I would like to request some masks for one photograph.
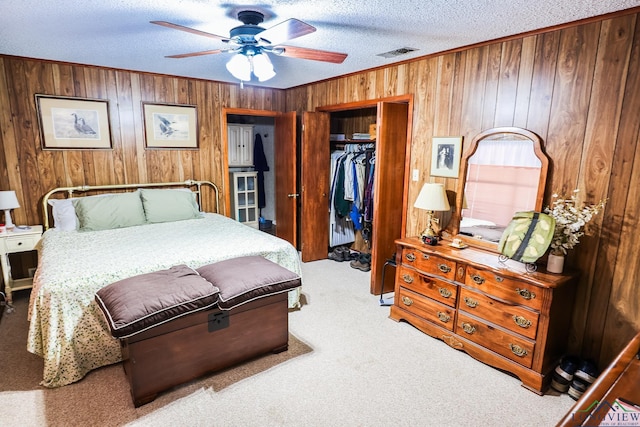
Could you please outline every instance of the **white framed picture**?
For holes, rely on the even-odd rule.
[[[458,178],[460,165],[462,142],[462,136],[456,137],[433,137],[432,142],[432,147],[431,176],[449,177]]]

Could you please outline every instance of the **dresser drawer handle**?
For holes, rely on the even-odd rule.
[[[517,356],[522,357],[526,356],[528,353],[529,352],[525,349],[515,344],[511,344],[510,342],[510,348],[513,353]]]
[[[408,284],[411,284],[414,280],[412,276],[408,274],[403,274],[402,279],[403,277],[404,282]]]
[[[451,267],[445,264],[439,264],[438,267],[441,272],[445,273],[449,273],[451,271]]]
[[[402,302],[407,306],[411,306],[413,304],[413,300],[410,298],[406,296],[403,296],[402,298]]]
[[[450,316],[443,312],[438,311],[437,314],[439,320],[444,323],[448,323],[450,320]]]
[[[474,283],[481,285],[485,282],[485,279],[481,276],[477,274],[474,274],[470,276]]]
[[[469,297],[465,297],[464,300],[466,305],[471,308],[475,308],[479,305],[478,301],[473,299]]]
[[[531,326],[532,322],[524,317],[515,315],[513,317],[514,322],[519,326],[523,328],[528,328]]]
[[[412,262],[416,260],[416,256],[412,253],[409,253],[405,255],[405,256],[408,261]]]
[[[461,324],[463,330],[468,334],[473,334],[476,330],[476,328],[470,324],[465,322],[463,322],[462,325]]]
[[[531,292],[530,291],[526,289],[522,289],[516,288],[516,293],[517,293],[522,297],[527,300],[533,299],[536,297],[535,293]]]
[[[439,288],[439,294],[445,298],[447,298],[451,297],[452,293],[451,291],[446,288]]]

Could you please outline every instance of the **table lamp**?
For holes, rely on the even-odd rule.
[[[5,220],[5,225],[8,231],[14,228],[14,225],[11,218],[10,211],[12,209],[19,208],[20,206],[17,199],[15,191],[0,191],[0,210],[4,210]]]
[[[427,212],[427,225],[422,234],[423,241],[427,238],[437,238],[438,234],[433,227],[433,221],[437,222],[437,218],[434,218],[434,211],[446,211],[450,210],[450,206],[447,197],[443,184],[435,183],[425,183],[422,188],[414,205],[414,207],[426,210]]]

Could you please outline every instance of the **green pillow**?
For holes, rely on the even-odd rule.
[[[147,222],[152,223],[168,222],[175,221],[201,218],[201,216],[194,192],[182,190],[171,189],[157,190],[141,189],[140,191]]]
[[[120,228],[145,224],[146,220],[139,192],[134,192],[113,194],[80,198],[72,200],[75,209],[79,224],[78,231],[93,231]]]

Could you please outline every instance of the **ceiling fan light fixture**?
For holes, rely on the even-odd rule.
[[[267,54],[265,53],[258,53],[252,57],[253,67],[253,72],[261,83],[272,78],[276,75],[272,64]]]
[[[251,63],[248,57],[242,53],[234,54],[231,59],[226,63],[226,67],[229,72],[236,78],[242,81],[249,81],[251,78]]]

